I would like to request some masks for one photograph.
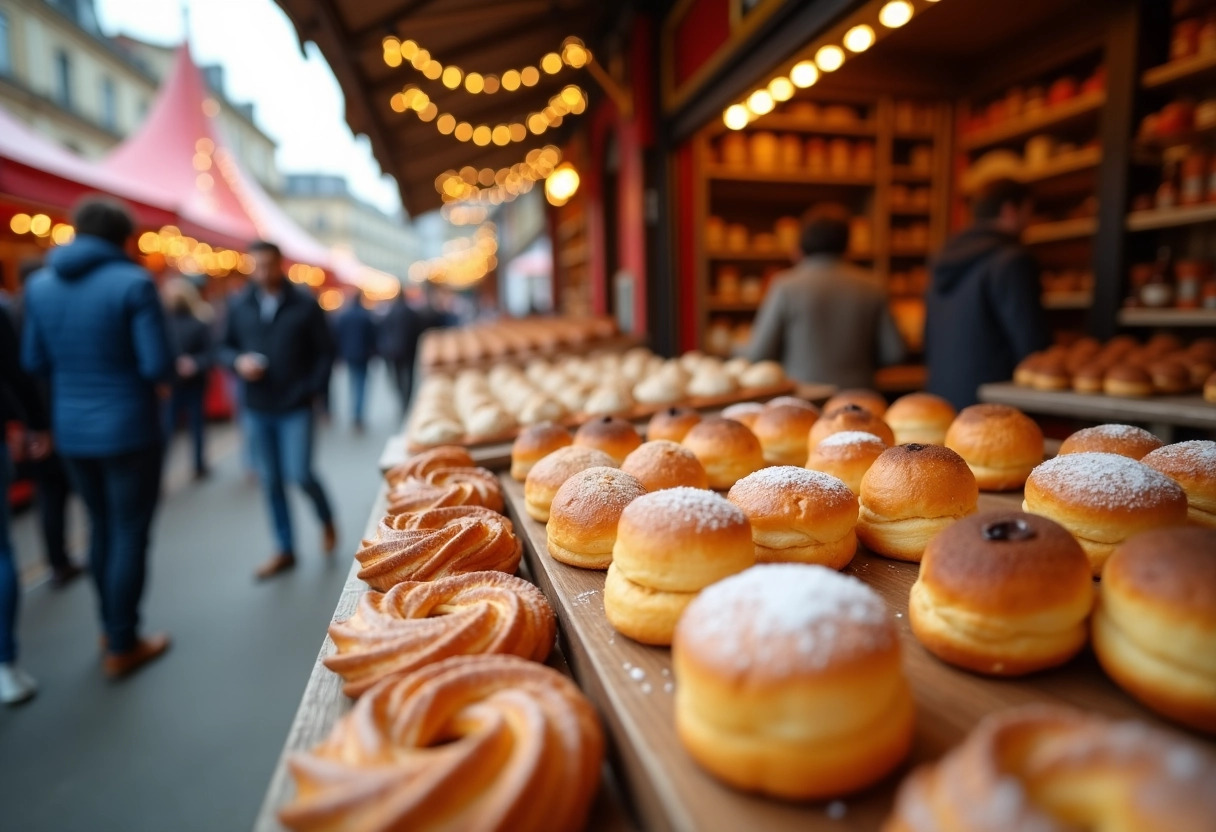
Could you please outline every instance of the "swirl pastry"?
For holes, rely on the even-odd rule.
[[[543,663],[555,640],[555,615],[541,591],[523,579],[499,572],[487,571],[448,576],[432,581],[399,583],[386,593],[368,592],[360,598],[352,618],[331,624],[328,632],[338,651],[324,659],[324,665],[344,678],[344,694],[355,698],[386,677],[404,675],[451,656],[481,654],[511,654]]]
[[[432,580],[454,574],[490,570],[514,574],[520,562],[522,548],[509,519],[481,506],[455,506],[383,517],[378,527],[376,538],[364,541],[355,557],[362,567],[357,576],[376,590],[385,591],[404,581]]]
[[[460,446],[448,445],[438,447],[412,456],[404,462],[386,472],[385,479],[390,485],[408,479],[425,479],[426,475],[439,468],[467,467],[475,467],[475,462],[467,450]]]
[[[476,830],[508,832],[575,832],[583,827],[598,785],[603,755],[603,734],[593,708],[570,680],[546,666],[513,656],[455,656],[405,676],[385,681],[369,690],[317,748],[291,759],[288,767],[297,787],[297,797],[278,814],[281,822],[294,832]]]
[[[400,514],[411,513],[428,509],[473,504],[477,495],[476,489],[469,483],[452,483],[445,486],[431,485],[421,481],[408,481],[388,492],[388,514]]]
[[[884,826],[884,832],[1067,832],[1083,829],[1117,829],[1126,832],[1207,832],[1216,820],[1216,761],[1206,752],[1138,722],[1117,722],[1071,709],[1031,706],[986,717],[964,742],[939,761],[915,770],[901,785],[893,813]]]
[[[463,501],[447,503],[482,506],[501,513],[505,507],[501,487],[493,473],[486,469],[473,466],[472,461],[463,448],[440,448],[435,451],[459,451],[455,453],[431,456],[434,452],[421,454],[402,464],[391,469],[384,475],[390,489],[389,503],[408,503],[427,500],[432,488],[458,487],[463,493],[450,499]],[[468,464],[449,465],[444,462],[463,463],[467,458]]]

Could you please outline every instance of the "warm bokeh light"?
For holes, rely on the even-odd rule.
[[[329,288],[321,292],[318,297],[318,304],[324,311],[331,312],[340,308],[343,304],[344,300],[344,296],[341,290],[333,288]]]
[[[476,94],[481,93],[484,88],[484,79],[479,73],[471,72],[465,77],[465,87],[468,92]]]
[[[446,135],[452,133],[456,126],[456,121],[455,117],[449,114],[444,114],[439,116],[436,122],[436,127],[439,132]]]
[[[843,41],[846,48],[855,53],[859,53],[864,51],[874,44],[875,40],[875,32],[871,27],[865,24],[860,24],[848,30],[845,35]]]
[[[774,107],[774,102],[772,97],[767,90],[757,90],[750,94],[746,102],[747,109],[757,115],[764,115],[772,111]]]
[[[459,68],[453,66],[449,66],[444,69],[441,77],[443,85],[449,89],[456,89],[461,85],[463,78],[463,74]]]
[[[727,108],[723,114],[723,119],[726,126],[732,130],[740,130],[746,127],[750,120],[750,115],[746,107],[740,104],[735,104]]]
[[[838,69],[843,65],[845,58],[844,52],[840,47],[833,45],[827,45],[822,47],[816,52],[815,59],[815,63],[821,71],[830,72]]]
[[[484,147],[490,143],[492,136],[491,128],[485,125],[479,125],[473,130],[472,139],[474,144]]]
[[[23,235],[29,232],[31,228],[31,216],[25,213],[18,213],[11,218],[10,223],[10,229],[16,234]]]
[[[548,53],[541,58],[540,65],[542,70],[549,74],[555,74],[561,71],[563,64],[561,56],[556,53]]]
[[[456,127],[454,133],[455,138],[462,142],[467,142],[473,137],[473,127],[467,122],[460,122]]]
[[[790,73],[790,80],[796,87],[806,89],[818,82],[819,74],[818,68],[810,61],[801,61],[793,66]]]
[[[48,215],[39,213],[31,217],[29,230],[38,237],[45,237],[50,233],[52,222]]]
[[[888,28],[897,28],[901,27],[910,21],[913,15],[913,8],[909,0],[891,0],[882,7],[879,13],[879,20],[882,25]]]
[[[786,77],[778,77],[769,82],[768,90],[774,101],[781,102],[787,101],[792,98],[795,92],[795,88],[792,82]]]
[[[524,67],[520,72],[521,78],[521,83],[526,87],[530,87],[534,86],[539,82],[540,76],[539,70],[533,66]]]
[[[51,233],[51,239],[57,245],[65,245],[71,242],[75,236],[75,230],[72,225],[65,223],[60,223],[53,226]]]
[[[519,71],[512,69],[503,73],[501,79],[501,84],[503,89],[510,92],[518,90],[521,84],[521,80]]]
[[[557,167],[545,180],[545,192],[546,198],[552,205],[559,206],[563,205],[577,192],[580,182],[580,178],[572,163],[566,162]]]

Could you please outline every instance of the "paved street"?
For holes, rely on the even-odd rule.
[[[43,580],[33,512],[24,512],[15,522],[15,539],[26,585],[19,628],[21,662],[40,682],[40,694],[25,706],[0,710],[0,829],[10,832],[219,832],[249,829],[322,639],[378,485],[376,458],[398,423],[397,407],[381,370],[376,369],[370,401],[368,433],[356,437],[349,428],[345,376],[339,371],[334,377],[335,421],[318,436],[318,469],[335,502],[341,538],[338,555],[328,563],[319,555],[320,531],[303,498],[294,494],[293,505],[301,561],[295,572],[264,585],[252,581],[253,568],[273,550],[260,490],[245,480],[235,430],[226,424],[211,427],[213,476],[200,484],[190,481],[184,435],[177,437],[166,472],[166,494],[156,523],[145,613],[147,631],[169,630],[175,641],[169,656],[124,682],[107,682],[100,669],[94,592],[86,578],[57,593]],[[83,541],[80,512],[75,512],[72,537]]]

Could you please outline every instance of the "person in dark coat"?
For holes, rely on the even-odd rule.
[[[182,416],[186,416],[193,445],[195,478],[200,479],[207,475],[205,456],[205,398],[209,373],[213,365],[213,346],[210,326],[212,318],[211,308],[202,299],[197,289],[183,277],[175,277],[165,282],[162,291],[166,307],[169,339],[174,355],[174,372],[171,392],[164,409],[166,437],[171,437]]]
[[[345,363],[350,380],[352,401],[353,426],[356,432],[363,432],[368,370],[369,363],[376,351],[377,328],[374,318],[365,305],[362,293],[357,291],[348,301],[336,317],[334,324],[338,358]]]
[[[1028,188],[1012,180],[995,180],[980,190],[973,203],[974,225],[948,241],[933,264],[930,288],[926,298],[925,350],[928,373],[927,390],[948,399],[958,410],[977,402],[977,388],[983,384],[1011,379],[1015,365],[1031,353],[1050,345],[1050,332],[1042,305],[1038,265],[1029,251],[1020,243],[1020,235],[1033,211]]]
[[[426,325],[424,316],[407,303],[404,293],[400,293],[392,303],[380,326],[378,344],[380,354],[390,368],[398,392],[403,419],[409,407],[413,388],[413,376],[419,340]]]
[[[76,240],[49,252],[46,268],[31,279],[26,290],[22,359],[27,371],[50,380],[53,433],[74,485],[88,509],[91,528],[90,564],[99,594],[105,646],[104,670],[112,677],[124,676],[163,654],[169,647],[168,635],[141,636],[139,609],[145,582],[150,528],[158,501],[164,445],[157,386],[168,380],[172,367],[163,308],[149,273],[130,259],[126,252],[135,228],[126,207],[108,198],[87,198],[75,211]]]
[[[247,422],[252,431],[260,477],[270,509],[278,551],[256,571],[256,578],[265,579],[293,568],[297,560],[285,482],[297,483],[310,499],[323,528],[322,549],[330,555],[338,542],[330,500],[313,470],[314,403],[326,383],[334,353],[333,341],[324,314],[312,295],[290,283],[283,273],[281,252],[275,244],[258,240],[248,249],[255,262],[251,285],[234,299],[228,310],[225,333],[219,350],[220,360],[244,380]]]
[[[10,509],[8,500],[12,463],[24,457],[43,459],[49,454],[51,445],[46,414],[41,397],[32,379],[23,372],[18,361],[19,350],[16,332],[8,316],[0,313],[0,427],[5,427],[11,422],[22,422],[24,429],[16,434],[13,450],[5,440],[0,437],[0,702],[11,705],[26,701],[36,694],[36,681],[16,665],[17,649],[15,633],[20,595],[20,586],[10,528]]]

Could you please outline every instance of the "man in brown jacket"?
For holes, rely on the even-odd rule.
[[[779,360],[790,377],[798,382],[831,384],[841,387],[871,387],[876,367],[899,362],[907,351],[890,314],[886,291],[877,277],[843,260],[849,242],[849,214],[842,206],[827,204],[812,209],[805,218],[801,239],[802,260],[791,269],[776,276],[759,310],[749,345],[742,354],[751,361]]]

